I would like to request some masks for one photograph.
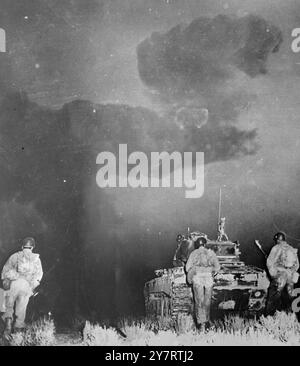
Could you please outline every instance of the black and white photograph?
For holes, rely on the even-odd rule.
[[[101,359],[107,361],[126,361],[133,364],[148,360],[181,362],[200,361],[195,346],[300,346],[300,291],[299,268],[300,229],[300,0],[0,0],[0,346],[100,346],[106,350]]]

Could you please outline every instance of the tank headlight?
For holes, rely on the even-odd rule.
[[[254,298],[255,297],[257,298],[261,296],[261,292],[260,291],[256,291],[254,294]]]

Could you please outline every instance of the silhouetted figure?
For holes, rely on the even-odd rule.
[[[175,253],[173,260],[173,266],[175,267],[184,266],[188,259],[191,253],[195,248],[194,243],[192,237],[185,239],[180,233],[175,240],[178,242],[178,246]]]
[[[23,240],[22,250],[12,255],[4,265],[1,276],[3,286],[6,292],[5,295],[5,311],[2,317],[5,322],[5,331],[7,335],[11,332],[14,315],[16,316],[14,329],[19,330],[25,327],[25,321],[27,306],[30,298],[33,294],[34,289],[39,285],[43,275],[42,265],[38,254],[32,252],[35,246],[35,240],[29,237]]]
[[[270,315],[274,314],[276,310],[283,310],[282,300],[283,290],[286,290],[290,303],[292,299],[292,293],[295,283],[297,283],[299,275],[297,271],[299,268],[299,262],[297,253],[297,249],[289,245],[286,241],[286,235],[282,232],[278,232],[273,239],[275,243],[267,259],[267,265],[271,278],[271,282],[269,288],[266,309],[266,313]]]
[[[217,257],[214,251],[211,250],[204,247],[207,241],[204,237],[197,239],[195,244],[196,248],[190,255],[186,265],[187,279],[188,283],[192,285],[193,289],[194,302],[195,316],[198,326],[201,326],[210,320],[210,309],[212,292],[213,282],[213,277],[220,269],[220,265]]]

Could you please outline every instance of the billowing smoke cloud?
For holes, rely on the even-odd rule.
[[[249,108],[254,97],[241,88],[243,78],[254,77],[266,74],[267,70],[267,60],[270,53],[278,51],[282,38],[280,30],[260,17],[250,15],[240,18],[233,18],[224,15],[220,15],[212,19],[204,18],[196,19],[186,26],[179,25],[162,34],[156,32],[139,44],[137,49],[139,73],[142,80],[149,88],[155,100],[159,100],[181,129],[191,136],[189,143],[193,149],[202,149],[206,154],[207,162],[228,159],[241,154],[252,154],[258,149],[255,142],[256,130],[242,131],[235,125],[241,113]]]
[[[143,41],[138,47],[137,51],[140,76],[146,85],[157,90],[164,96],[171,99],[190,99],[194,96],[201,95],[208,95],[216,89],[224,88],[224,83],[233,79],[237,70],[242,71],[252,77],[267,73],[267,59],[270,53],[277,52],[282,41],[280,30],[263,19],[252,15],[241,18],[232,18],[224,15],[220,15],[212,19],[204,18],[197,18],[187,26],[178,25],[165,34],[153,33],[151,37]]]

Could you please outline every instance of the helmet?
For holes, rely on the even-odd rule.
[[[25,237],[27,238],[23,239],[22,244],[22,249],[28,248],[29,249],[33,249],[35,246],[35,239],[31,237]]]
[[[200,238],[199,236],[195,242],[195,248],[197,249],[202,245],[206,246],[204,245],[207,244],[207,240],[205,236],[200,236]]]
[[[286,239],[286,234],[284,232],[280,231],[281,232],[276,233],[273,238],[274,241],[276,241],[281,237],[284,242]]]

